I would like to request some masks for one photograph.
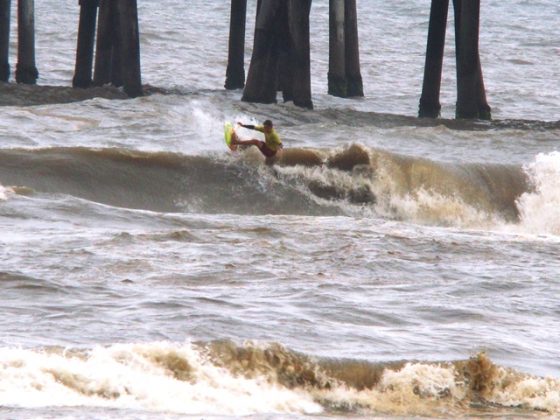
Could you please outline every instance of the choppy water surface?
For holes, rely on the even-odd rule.
[[[223,92],[227,50],[229,2],[140,1],[143,79],[169,92],[126,101],[96,99],[72,104],[1,108],[0,127],[0,416],[11,418],[83,418],[224,417],[287,418],[327,417],[446,418],[459,417],[552,418],[560,415],[560,280],[560,151],[558,66],[559,8],[557,2],[482,2],[481,60],[495,123],[431,123],[414,119],[421,87],[428,14],[427,2],[359,2],[362,70],[367,98],[347,101],[325,95],[328,45],[327,4],[315,1],[312,10],[314,111],[302,110],[289,104],[263,105],[240,103],[241,92]],[[41,84],[69,85],[72,76],[78,8],[68,1],[60,14],[51,0],[37,3],[37,50]],[[226,152],[221,133],[224,120],[255,122],[272,117],[288,149],[279,165],[268,167],[254,149],[235,155]],[[451,19],[442,90],[443,117],[454,116],[453,32]],[[253,21],[248,19],[247,64],[251,50]],[[254,16],[255,2],[249,2],[249,17]]]

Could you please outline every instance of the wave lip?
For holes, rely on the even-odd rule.
[[[509,414],[531,416],[543,411],[552,414],[560,414],[560,380],[535,377],[496,365],[484,353],[462,361],[438,363],[401,361],[377,364],[365,361],[323,359],[294,352],[278,344],[259,344],[248,342],[240,346],[228,341],[177,344],[166,342],[138,344],[119,344],[89,349],[50,348],[35,350],[0,348],[0,403],[5,406],[35,407],[66,406],[105,407],[200,415],[243,415],[272,413],[381,415],[414,416],[465,416],[481,414]]]
[[[5,201],[9,199],[15,192],[12,187],[5,187],[1,185],[0,186],[0,201]]]
[[[81,147],[63,148],[56,147],[44,149],[0,149],[0,182],[15,185],[25,185],[39,193],[64,194],[118,207],[166,212],[260,214],[332,215],[341,213],[329,205],[316,203],[313,199],[289,185],[279,183],[271,172],[264,173],[263,168],[240,160],[205,156],[189,156],[168,152],[149,152],[124,149],[93,149]]]
[[[506,222],[517,223],[519,215],[515,200],[528,189],[526,176],[520,168],[512,165],[488,164],[454,164],[437,162],[426,159],[400,155],[376,149],[369,149],[357,144],[351,144],[343,148],[328,151],[321,165],[282,166],[282,159],[278,173],[287,182],[302,184],[315,197],[341,204],[354,204],[362,208],[366,206],[376,215],[392,219],[447,226],[486,227]],[[353,211],[346,206],[343,212],[348,213]],[[289,161],[297,161],[293,156],[289,156]]]
[[[118,207],[167,212],[251,214],[330,215],[368,215],[425,224],[479,228],[519,222],[519,196],[530,191],[527,174],[518,166],[492,164],[458,164],[444,163],[367,148],[358,144],[349,144],[344,147],[326,150],[288,148],[276,166],[271,168],[264,165],[259,153],[251,149],[235,157],[191,156],[168,152],[149,152],[124,149],[94,149],[81,147],[36,149],[0,149],[0,181],[4,185],[25,185],[30,192],[64,194]],[[11,190],[4,188],[0,193],[0,199],[10,197]]]
[[[535,233],[547,233],[556,235],[560,235],[560,185],[558,181],[560,178],[560,152],[556,151],[548,154],[541,154],[537,155],[534,161],[524,167],[532,186],[532,190],[525,193],[518,198],[517,203],[520,214],[521,225],[528,231]]]
[[[104,407],[193,414],[242,415],[268,412],[299,413],[316,413],[321,410],[319,405],[306,396],[289,389],[277,386],[259,378],[251,379],[233,376],[228,370],[204,361],[204,354],[191,345],[175,345],[167,343],[116,345],[108,347],[99,347],[86,351],[61,349],[57,348],[44,350],[0,349],[0,401],[1,405],[27,407],[72,406]]]

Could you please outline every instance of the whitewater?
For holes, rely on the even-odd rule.
[[[453,121],[455,97],[453,14],[451,9],[442,84],[442,120],[415,119],[420,95],[430,2],[358,2],[364,99],[340,99],[326,95],[328,63],[328,2],[314,1],[311,13],[313,111],[289,104],[260,105],[240,102],[241,91],[225,91],[229,1],[143,1],[139,2],[142,70],[150,95],[132,100],[98,98],[63,104],[1,106],[0,125],[0,418],[47,418],[270,418],[557,418],[560,414],[560,182],[560,75],[553,61],[559,57],[560,7],[555,1],[482,2],[480,52],[493,122]],[[71,85],[79,8],[76,1],[36,1],[37,57],[41,85]],[[230,154],[223,141],[223,122],[259,123],[272,118],[286,148],[278,164],[268,167],[257,149]],[[250,60],[256,1],[248,1],[246,71]],[[10,62],[17,63],[14,7]],[[239,129],[241,137],[255,136],[250,130]]]

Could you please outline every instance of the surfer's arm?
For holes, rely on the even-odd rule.
[[[244,128],[249,129],[256,130],[256,126],[254,125],[247,124],[243,124],[239,122],[237,124]]]

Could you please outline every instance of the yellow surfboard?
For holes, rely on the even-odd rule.
[[[228,120],[224,125],[224,138],[225,142],[229,149],[233,151],[237,150],[237,144],[232,144],[232,138],[234,134],[234,130],[233,125]]]

